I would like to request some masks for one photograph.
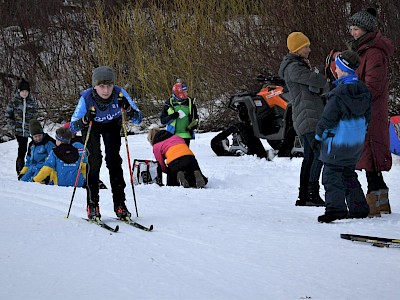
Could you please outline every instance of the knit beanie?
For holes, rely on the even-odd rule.
[[[345,72],[351,75],[354,75],[360,63],[359,55],[355,52],[350,50],[345,50],[347,51],[340,52],[337,56],[335,60],[335,62],[336,66],[344,72]]]
[[[20,92],[24,90],[25,90],[29,92],[30,92],[30,87],[29,82],[28,82],[24,79],[23,79],[19,82],[18,87],[18,91]]]
[[[72,133],[69,128],[61,127],[56,130],[56,140],[60,141],[62,143],[69,144],[72,138]]]
[[[287,41],[287,46],[290,52],[294,53],[301,49],[302,48],[310,45],[310,41],[308,37],[301,32],[293,32],[288,36]]]
[[[29,124],[29,129],[31,136],[33,136],[39,134],[44,134],[43,129],[39,121],[35,119],[32,119]]]
[[[111,68],[107,66],[101,66],[97,68],[96,67],[93,71],[92,78],[92,86],[95,86],[99,84],[100,83],[114,84],[115,82],[115,75],[112,69],[113,68]]]
[[[350,17],[347,23],[348,27],[352,26],[356,26],[366,31],[367,32],[372,32],[376,31],[378,26],[378,22],[375,16],[369,12],[365,11],[361,11],[354,14],[354,15]]]

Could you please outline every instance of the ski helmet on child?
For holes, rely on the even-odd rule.
[[[179,100],[183,100],[188,98],[188,94],[186,85],[183,83],[179,82],[175,84],[172,89],[172,95],[175,99]]]
[[[337,75],[335,71],[336,67],[336,63],[335,62],[336,58],[340,52],[338,50],[332,49],[328,55],[327,56],[325,62],[325,69],[324,67],[325,77],[330,81],[328,82],[332,82],[336,80],[337,79]]]

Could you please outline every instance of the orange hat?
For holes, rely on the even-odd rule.
[[[290,52],[294,53],[301,49],[302,48],[310,45],[310,41],[308,37],[301,32],[293,32],[288,36],[287,41],[287,46]]]

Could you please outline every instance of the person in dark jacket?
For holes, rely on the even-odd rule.
[[[190,145],[190,140],[195,138],[194,130],[196,129],[199,121],[195,99],[188,97],[187,86],[179,78],[172,88],[172,97],[166,101],[163,107],[161,115],[161,123],[166,126],[166,130],[173,134],[177,135],[183,138],[188,146]]]
[[[82,131],[83,141],[89,135],[87,144],[88,156],[87,172],[86,176],[87,184],[87,211],[89,220],[100,220],[101,217],[99,205],[99,178],[102,161],[101,144],[100,138],[102,137],[105,150],[105,157],[106,165],[109,171],[110,181],[113,196],[114,210],[118,218],[123,219],[130,219],[131,214],[128,210],[125,203],[126,199],[124,190],[126,185],[123,175],[122,163],[122,159],[120,155],[121,141],[120,133],[122,122],[122,112],[126,113],[130,120],[139,125],[142,119],[142,114],[127,92],[119,86],[115,84],[115,73],[110,67],[102,66],[94,69],[92,76],[92,87],[82,92],[77,106],[71,118],[70,128],[72,132]]]
[[[56,146],[47,158],[44,165],[36,176],[31,181],[42,183],[48,176],[50,179],[48,184],[63,186],[72,186],[83,187],[85,182],[86,170],[86,154],[84,157],[81,165],[81,169],[78,181],[76,181],[78,174],[79,165],[81,161],[81,157],[83,153],[83,144],[75,141],[73,145],[71,142],[73,136],[69,128],[61,127],[56,130]]]
[[[46,133],[44,133],[43,128],[40,123],[40,122],[34,119],[29,122],[29,129],[32,139],[28,147],[28,151],[25,164],[20,173],[18,177],[18,180],[29,182],[31,182],[33,177],[36,176],[45,163],[48,156],[52,151],[55,146],[55,140]]]
[[[15,135],[18,143],[18,153],[16,161],[16,170],[18,176],[25,164],[25,158],[28,148],[28,138],[30,135],[29,128],[29,124],[32,119],[36,119],[38,110],[37,103],[30,92],[30,85],[24,78],[19,82],[17,91],[7,107],[5,115],[10,132],[10,135]]]
[[[320,158],[324,165],[322,180],[325,190],[325,214],[318,217],[319,222],[328,223],[338,219],[351,218],[366,218],[369,213],[369,208],[355,170],[356,163],[360,158],[371,112],[371,94],[365,84],[359,80],[355,72],[359,64],[359,57],[355,52],[347,50],[340,53],[336,58],[336,72],[338,79],[332,83],[337,86],[327,94],[327,102],[320,121],[317,126],[314,147],[321,143]]]
[[[389,123],[388,114],[389,84],[388,62],[394,51],[393,43],[378,30],[378,21],[376,17],[376,12],[373,8],[366,11],[361,11],[356,13],[348,19],[348,24],[353,40],[349,42],[349,48],[359,54],[361,62],[357,70],[357,74],[360,80],[364,81],[368,88],[372,94],[372,101],[371,120],[365,140],[362,154],[360,159],[355,168],[361,170],[365,170],[368,184],[368,188],[366,197],[371,209],[371,213],[379,217],[381,213],[391,213],[391,209],[388,194],[389,190],[383,178],[382,171],[390,171],[392,164],[392,159],[390,151]]]
[[[167,186],[178,186],[180,185],[186,188],[192,187],[199,188],[204,188],[208,181],[201,171],[198,163],[196,157],[182,138],[165,130],[161,130],[158,128],[151,128],[148,134],[148,141],[153,147],[153,153],[161,169],[161,171],[167,174]]]
[[[322,163],[318,158],[319,155],[318,150],[313,151],[312,147],[312,143],[314,139],[316,125],[319,120],[323,110],[324,104],[320,95],[328,86],[326,78],[316,70],[312,69],[308,59],[310,52],[310,41],[307,36],[300,32],[292,32],[287,39],[287,45],[289,52],[284,58],[280,65],[279,76],[284,79],[293,100],[292,107],[293,125],[297,134],[301,139],[304,149],[304,158],[301,166],[299,195],[295,205],[300,206],[324,206],[324,202],[319,195],[319,179],[322,167]]]

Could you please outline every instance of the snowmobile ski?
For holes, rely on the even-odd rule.
[[[153,225],[150,225],[150,227],[147,227],[140,224],[130,219],[126,220],[121,219],[117,218],[114,219],[124,222],[126,224],[142,230],[145,231],[152,231],[153,229]]]
[[[385,247],[396,248],[400,248],[400,239],[393,239],[381,237],[377,237],[364,235],[348,234],[342,234],[339,236],[343,239],[351,240],[352,241],[368,243],[374,246],[383,248]]]
[[[110,226],[104,222],[100,220],[90,220],[86,218],[81,218],[92,224],[95,224],[111,232],[118,232],[119,230],[119,225],[118,225],[114,228]]]

